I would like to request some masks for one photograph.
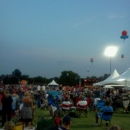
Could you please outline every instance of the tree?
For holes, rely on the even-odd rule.
[[[101,77],[98,77],[98,81],[103,81],[103,76],[99,76]]]
[[[0,76],[0,81],[4,83],[5,84],[17,84],[19,81],[23,79],[28,81],[29,84],[46,84],[46,85],[52,81],[53,79],[59,84],[65,85],[74,86],[78,84],[79,84],[80,76],[76,73],[75,73],[72,71],[62,71],[60,77],[54,77],[49,79],[45,77],[44,78],[40,76],[36,77],[33,77],[29,78],[29,75],[22,75],[21,71],[19,69],[15,69],[12,73],[13,74],[4,75],[4,74]],[[104,75],[97,78],[96,76],[88,77],[85,78],[89,81],[94,81],[95,83],[95,79],[97,81],[102,81],[109,77],[109,74],[104,74]]]
[[[21,71],[19,69],[15,69],[12,73],[12,75],[18,79],[19,80],[20,80],[22,72],[21,74]]]
[[[2,81],[5,77],[7,75],[2,74],[0,77],[0,81]]]
[[[60,84],[72,86],[75,86],[77,83],[78,85],[78,83],[80,76],[78,74],[71,71],[64,71],[60,73],[62,74],[61,75],[59,80],[60,82]]]
[[[97,77],[95,76],[91,76],[91,79],[97,79]]]
[[[103,76],[104,79],[103,80],[107,79],[110,75],[111,74],[104,74],[104,78]]]
[[[42,83],[43,85],[43,78],[40,76],[38,76],[34,78],[35,83],[40,84]]]
[[[29,76],[30,75],[22,75],[21,78],[21,80],[27,80],[28,82]]]

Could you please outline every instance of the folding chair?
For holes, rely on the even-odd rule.
[[[88,113],[87,109],[87,105],[84,106],[78,105],[76,109],[78,117],[81,117],[79,116],[83,113],[85,116],[86,118],[87,116],[87,111]]]
[[[114,112],[105,112],[100,115],[99,116],[98,114],[99,118],[101,118],[100,125],[103,125],[103,119],[105,122],[106,120],[109,126],[111,124],[111,120],[113,113]]]
[[[72,108],[71,110],[72,104],[68,104],[62,103],[61,110],[62,108],[61,114],[64,115],[68,115],[69,113],[70,111],[71,113]]]
[[[98,105],[97,103],[96,109],[100,109],[105,105],[105,101],[103,100],[98,100]]]

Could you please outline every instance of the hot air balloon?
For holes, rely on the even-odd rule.
[[[123,41],[129,37],[127,34],[127,31],[125,30],[123,31],[122,32],[122,36],[119,37],[124,40],[122,41],[125,42]]]
[[[90,58],[90,61],[93,65],[94,60],[93,62],[93,58]]]
[[[122,54],[121,56],[122,60],[124,58],[124,54]]]

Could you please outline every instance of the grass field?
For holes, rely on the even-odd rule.
[[[95,122],[95,113],[91,111],[88,111],[88,117],[86,118],[83,114],[78,118],[72,118],[72,123],[71,130],[96,130],[94,129],[99,130],[106,130],[109,128],[105,126],[105,121],[104,123],[103,121],[104,125],[102,126],[93,126],[93,125]],[[114,124],[121,126],[123,130],[130,130],[130,113],[126,114],[124,114],[120,111],[116,111],[118,112],[114,113],[111,121],[111,125],[115,125]],[[34,122],[37,123],[38,121],[38,116],[42,116],[46,118],[50,117],[48,110],[39,110],[37,109],[35,113],[36,113],[35,116]]]

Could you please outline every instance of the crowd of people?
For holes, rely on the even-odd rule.
[[[61,85],[57,87],[51,87],[42,85],[1,85],[0,88],[0,114],[2,118],[2,126],[3,128],[6,122],[11,120],[11,116],[14,115],[17,110],[20,111],[20,120],[19,120],[23,125],[26,124],[27,128],[31,130],[31,125],[33,124],[34,114],[35,107],[39,108],[43,107],[43,103],[45,107],[52,106],[53,110],[52,115],[51,113],[52,118],[56,118],[54,117],[54,113],[57,109],[58,111],[64,103],[64,102],[68,102],[72,105],[70,106],[77,107],[81,102],[81,104],[85,104],[87,107],[87,109],[95,111],[95,122],[94,125],[98,125],[98,118],[103,113],[96,112],[95,110],[99,100],[104,100],[106,105],[102,108],[102,112],[108,111],[112,112],[117,110],[118,107],[121,107],[124,113],[128,113],[128,109],[130,97],[130,92],[125,89],[107,89],[107,90],[97,87],[77,87],[71,86],[73,87],[67,86],[63,86]],[[57,123],[57,129],[62,130],[65,126],[64,122],[71,121],[71,117],[67,117],[64,119],[63,117],[63,125],[60,124],[62,123]],[[68,124],[66,124],[68,125],[66,129],[72,125]],[[107,123],[106,121],[106,125],[108,125]],[[7,121],[6,119],[7,116]]]

